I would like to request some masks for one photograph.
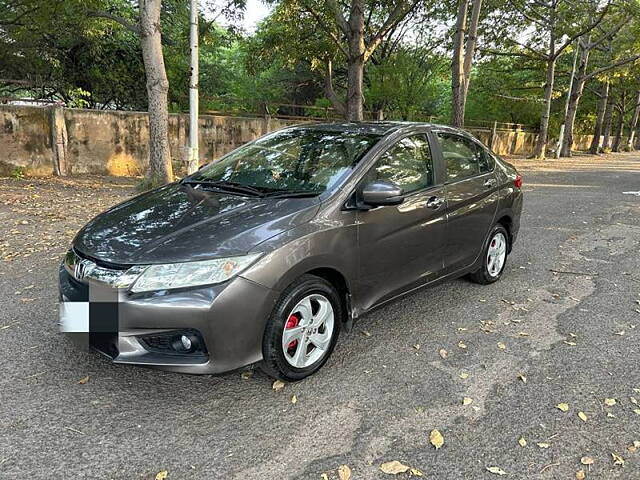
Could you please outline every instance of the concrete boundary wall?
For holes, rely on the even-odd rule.
[[[105,111],[32,106],[0,105],[0,175],[7,176],[19,171],[29,175],[107,174],[112,175],[133,176],[143,174],[148,164],[148,114],[143,112]],[[301,122],[281,119],[204,115],[200,117],[200,161],[204,163],[214,160],[243,144],[269,132]],[[493,148],[499,155],[526,155],[532,152],[536,137],[535,133],[513,130],[498,130],[493,141]],[[175,170],[178,174],[184,171],[188,136],[188,115],[171,114],[169,121],[170,146]],[[477,130],[473,128],[469,131],[488,145],[492,134],[491,130]],[[592,136],[576,136],[576,150],[588,149]]]

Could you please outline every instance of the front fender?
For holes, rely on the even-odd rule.
[[[264,257],[242,274],[243,277],[273,290],[282,291],[295,280],[307,272],[320,268],[328,268],[340,273],[345,280],[349,292],[353,292],[354,285],[358,270],[357,229],[356,223],[336,225],[321,229],[315,222],[310,222],[278,235],[256,249],[256,251],[267,251]]]

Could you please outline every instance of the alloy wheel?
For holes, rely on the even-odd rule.
[[[328,350],[333,336],[335,318],[333,306],[327,298],[320,294],[311,294],[303,298],[291,311],[287,318],[282,337],[282,348],[285,358],[290,365],[296,368],[305,368],[311,366],[323,357]]]
[[[507,246],[507,241],[505,235],[501,232],[499,232],[494,235],[489,244],[487,255],[487,271],[492,278],[499,276],[505,263]]]

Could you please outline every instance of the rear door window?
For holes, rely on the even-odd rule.
[[[493,171],[495,164],[495,160],[491,153],[485,149],[481,148],[480,171],[482,173],[487,173]]]
[[[437,137],[446,166],[447,182],[453,182],[474,176],[491,170],[488,156],[481,147],[471,140],[460,135],[453,134],[442,132],[438,132]]]

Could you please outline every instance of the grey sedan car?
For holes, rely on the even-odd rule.
[[[245,145],[182,180],[139,195],[95,217],[77,235],[60,269],[61,330],[120,364],[139,365],[186,373],[215,374],[258,363],[271,376],[287,381],[297,381],[317,371],[327,361],[343,328],[348,332],[356,319],[376,308],[422,287],[464,275],[483,285],[499,280],[519,229],[522,204],[521,177],[515,169],[466,132],[443,126],[412,123],[377,122],[303,125],[277,131]]]

